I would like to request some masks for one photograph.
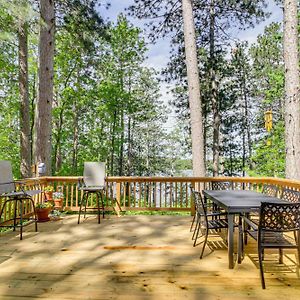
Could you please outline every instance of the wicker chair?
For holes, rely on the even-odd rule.
[[[104,219],[104,210],[103,193],[105,189],[105,162],[84,162],[84,169],[83,180],[79,182],[78,189],[83,191],[83,196],[81,200],[80,205],[78,219],[78,224],[80,223],[80,219],[83,207],[84,205],[84,219],[86,216],[86,209],[96,209],[93,207],[87,207],[87,203],[88,201],[89,195],[94,194],[96,195],[97,208],[98,216],[98,222],[100,225],[100,212],[102,209],[102,214]],[[99,204],[101,200],[101,205]]]
[[[299,228],[300,230],[300,203],[288,203],[284,204],[272,203],[262,203],[260,211],[260,217],[258,226],[249,219],[244,218],[245,222],[250,225],[250,229],[246,230],[248,234],[258,242],[258,252],[260,269],[261,283],[263,290],[266,286],[265,283],[263,267],[264,251],[265,248],[279,249],[279,263],[282,263],[282,258],[283,256],[282,249],[297,249],[298,257],[300,257]],[[288,232],[294,232],[294,238],[286,234]]]

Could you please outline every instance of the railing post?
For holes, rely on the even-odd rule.
[[[120,206],[121,202],[121,184],[122,183],[118,182],[116,184],[116,203],[114,209],[118,216],[120,216],[121,205]]]
[[[195,204],[193,195],[191,193],[191,205],[190,203],[191,209],[191,216],[194,216],[196,212]],[[192,182],[191,184],[195,190],[195,182]]]

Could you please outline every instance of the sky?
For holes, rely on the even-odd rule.
[[[268,11],[272,14],[266,21],[262,22],[254,27],[246,30],[239,30],[232,28],[231,35],[240,40],[247,40],[250,44],[255,42],[258,35],[263,33],[265,27],[271,23],[281,21],[283,17],[282,9],[275,4],[273,0],[268,1]],[[158,72],[167,66],[170,55],[170,40],[167,38],[161,38],[154,44],[148,44],[148,48],[147,59],[144,66],[155,68]],[[103,5],[99,10],[101,16],[107,21],[116,22],[117,16],[121,13],[125,13],[125,9],[133,3],[133,0],[108,0],[111,5],[109,9],[106,9]],[[167,104],[171,97],[168,91],[171,87],[165,83],[161,83],[160,89],[163,101]],[[139,20],[130,16],[129,19],[136,27],[145,28],[144,24],[147,20]],[[173,127],[175,120],[175,115],[173,111],[169,116],[168,122],[166,124],[166,128],[170,129]]]

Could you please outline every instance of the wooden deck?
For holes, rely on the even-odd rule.
[[[212,239],[209,245],[217,249],[210,254],[207,248],[205,259],[199,260],[200,246],[193,248],[189,229],[191,218],[179,216],[124,216],[120,218],[108,216],[98,225],[93,215],[78,226],[76,216],[68,216],[61,220],[39,224],[39,233],[34,233],[33,225],[27,226],[24,235],[24,240],[20,241],[17,234],[13,232],[0,235],[0,299],[32,299],[36,298],[57,299],[149,299],[157,300],[166,299],[280,299],[300,299],[300,283],[291,260],[295,260],[295,254],[291,251],[286,257],[283,266],[273,264],[266,276],[267,290],[261,289],[258,269],[256,263],[257,257],[254,243],[246,248],[247,254],[242,264],[237,266],[232,270],[228,269],[227,253],[220,238]],[[266,259],[274,259],[275,255],[267,254]]]

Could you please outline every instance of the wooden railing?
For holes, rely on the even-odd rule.
[[[300,190],[300,181],[274,178],[232,177],[205,177],[201,178],[195,177],[108,177],[106,180],[105,202],[106,210],[111,210],[115,209],[125,211],[193,211],[193,203],[191,203],[190,186],[192,184],[198,189],[211,189],[211,183],[214,181],[231,181],[234,189],[241,189],[261,191],[263,184],[270,184],[278,186],[280,191],[284,188],[288,188]],[[64,195],[64,208],[68,211],[78,211],[81,197],[82,197],[82,191],[78,190],[77,184],[80,177],[39,177],[41,178],[28,179],[23,181],[27,189],[39,189],[43,190],[47,185],[52,185],[56,191],[62,191]],[[1,221],[4,221],[10,217],[13,211],[10,207],[5,212]],[[43,196],[41,194],[34,199],[37,203],[43,201]],[[93,207],[95,199],[91,197],[88,204],[89,207]],[[31,208],[28,205],[26,213],[29,213]],[[3,199],[1,199],[1,205],[2,207]]]

